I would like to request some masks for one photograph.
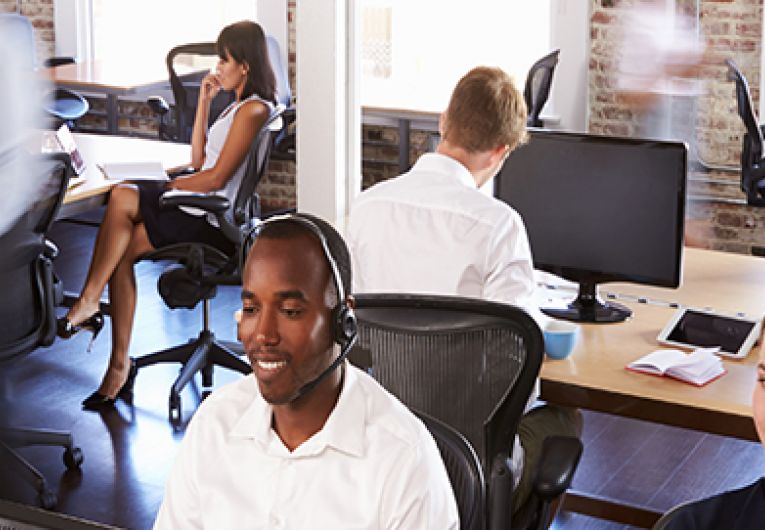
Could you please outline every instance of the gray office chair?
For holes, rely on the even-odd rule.
[[[556,50],[543,57],[533,64],[528,73],[524,89],[524,97],[528,113],[527,126],[532,127],[541,127],[544,125],[540,117],[541,112],[548,99],[555,67],[556,67],[560,50]]]
[[[41,346],[49,346],[54,341],[56,329],[55,307],[56,291],[52,266],[57,250],[45,236],[62,202],[71,172],[68,156],[63,154],[53,154],[40,161],[30,157],[28,167],[40,168],[49,175],[41,196],[27,212],[0,239],[0,290],[6,303],[1,304],[0,327],[0,392],[8,393],[8,383],[13,380],[13,367],[16,362],[23,362],[23,356]],[[67,432],[15,427],[11,425],[0,425],[0,467],[3,471],[3,480],[8,480],[4,470],[13,470],[37,489],[39,500],[43,507],[50,509],[56,505],[56,495],[49,489],[44,476],[18,452],[17,448],[34,445],[60,446],[64,448],[63,460],[67,469],[78,469],[83,462],[82,451],[74,445],[71,433]],[[1,395],[0,412],[12,414],[20,406],[12,401],[15,396]],[[29,411],[19,410],[19,414],[27,415]],[[55,373],[40,376],[55,377]]]
[[[484,528],[507,529],[511,523],[512,473],[507,463],[512,451],[514,438],[527,401],[538,376],[543,354],[543,340],[541,332],[532,318],[522,310],[509,305],[468,298],[403,294],[357,294],[356,313],[359,324],[359,342],[349,359],[360,368],[365,369],[386,388],[410,408],[427,414],[452,427],[465,436],[478,454],[485,479],[486,505],[484,512]],[[546,439],[532,497],[512,521],[513,528],[541,528],[545,526],[550,503],[570,486],[582,449],[581,442],[574,438]]]
[[[271,157],[276,160],[290,161],[294,162],[296,158],[296,110],[292,100],[292,93],[289,81],[288,71],[282,60],[280,47],[277,40],[272,35],[267,35],[266,40],[268,48],[269,57],[276,81],[276,91],[277,103],[285,107],[285,111],[282,116],[282,128],[274,137]]]
[[[27,17],[14,13],[1,13],[0,18],[0,34],[3,38],[14,43],[14,47],[21,57],[21,64],[31,72],[36,66],[35,42],[33,26]],[[43,100],[43,106],[46,113],[58,121],[65,123],[71,128],[75,128],[75,121],[83,116],[88,112],[90,107],[88,101],[81,94],[59,87],[48,92]],[[45,66],[61,64],[68,62],[75,62],[70,58],[51,58],[45,61]]]
[[[159,248],[145,255],[140,259],[154,261],[178,261],[162,273],[158,282],[159,291],[166,304],[172,308],[193,308],[203,300],[203,326],[197,338],[187,343],[133,359],[138,370],[157,363],[178,362],[183,365],[180,374],[171,387],[169,399],[169,419],[176,424],[181,420],[181,392],[197,372],[201,372],[203,387],[211,387],[213,382],[213,366],[218,365],[246,374],[251,372],[251,366],[239,358],[241,351],[238,344],[216,339],[209,327],[210,317],[210,300],[216,296],[216,285],[240,285],[240,250],[244,233],[260,215],[260,201],[256,189],[268,163],[272,142],[270,126],[280,118],[283,108],[277,107],[262,127],[251,145],[245,172],[236,196],[231,217],[226,214],[229,208],[229,199],[215,195],[192,193],[161,197],[161,206],[170,208],[185,206],[200,208],[215,215],[222,233],[233,243],[235,250],[230,256],[211,246],[200,243],[181,243]]]

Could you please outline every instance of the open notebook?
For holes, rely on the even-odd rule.
[[[720,358],[715,354],[720,348],[698,348],[691,353],[687,353],[676,349],[663,349],[657,350],[627,365],[628,370],[660,376],[666,376],[701,387],[726,373]]]

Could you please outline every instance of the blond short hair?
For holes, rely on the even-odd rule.
[[[526,126],[527,110],[523,96],[515,86],[511,78],[500,68],[480,66],[472,69],[457,83],[444,116],[442,134],[445,140],[470,152],[487,151],[501,145],[508,145],[512,150],[527,140]]]

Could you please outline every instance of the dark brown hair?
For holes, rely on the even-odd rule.
[[[246,64],[248,68],[247,77],[242,95],[242,100],[256,93],[263,100],[275,103],[276,82],[269,58],[265,35],[260,25],[251,21],[240,21],[227,26],[220,32],[216,44],[218,54],[222,59],[226,59],[226,52],[235,61],[240,64]]]

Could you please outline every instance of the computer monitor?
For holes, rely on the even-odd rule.
[[[579,133],[531,130],[529,142],[512,152],[495,179],[495,196],[508,204],[521,215],[527,230],[535,267],[579,283],[579,296],[566,308],[541,308],[544,312],[554,317],[587,322],[617,322],[629,318],[631,311],[622,305],[604,302],[597,297],[597,283],[623,281],[666,287],[676,287],[680,284],[686,187],[687,149],[684,143],[610,137]]]

